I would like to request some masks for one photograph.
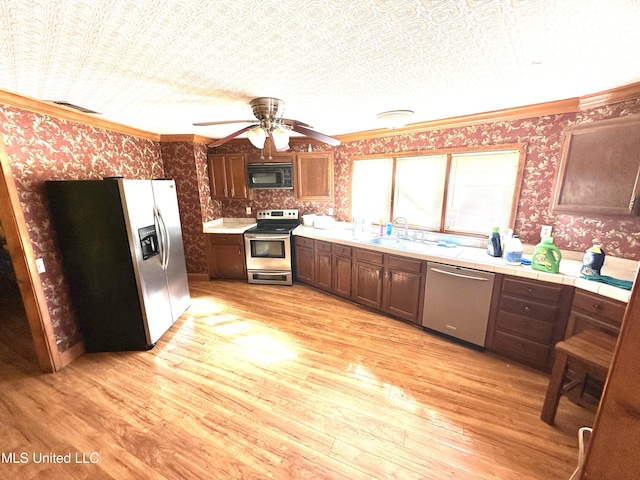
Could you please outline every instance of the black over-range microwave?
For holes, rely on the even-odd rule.
[[[293,169],[291,163],[247,163],[247,170],[248,187],[256,189],[293,189]]]

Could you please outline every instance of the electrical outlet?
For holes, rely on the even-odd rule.
[[[247,206],[245,210],[246,210],[246,214],[248,215],[251,214],[252,210],[253,209],[249,206]]]
[[[545,225],[541,227],[541,232],[540,234],[541,238],[547,238],[551,237],[552,230],[552,226]]]
[[[331,216],[334,214],[334,208],[328,208],[328,215]]]
[[[44,262],[42,258],[37,258],[35,262],[39,273],[45,273],[46,269],[45,268]]]

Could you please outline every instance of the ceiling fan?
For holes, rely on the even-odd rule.
[[[194,123],[193,126],[205,126],[236,123],[252,123],[252,124],[210,144],[209,147],[217,147],[246,132],[249,140],[256,148],[263,149],[267,137],[270,137],[277,151],[283,151],[289,149],[289,136],[292,131],[334,146],[340,145],[340,141],[327,135],[311,130],[310,125],[296,120],[282,118],[284,111],[284,101],[270,97],[260,97],[252,100],[250,104],[257,120],[237,120]]]

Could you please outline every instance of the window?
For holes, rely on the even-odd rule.
[[[464,150],[415,154],[381,158],[357,158],[353,159],[352,196],[352,216],[366,219],[376,222],[381,218],[386,222],[398,216],[405,217],[412,226],[434,231],[485,235],[493,226],[513,228],[516,207],[522,175],[524,155],[524,145],[509,145],[497,150]]]

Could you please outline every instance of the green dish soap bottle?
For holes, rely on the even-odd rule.
[[[559,266],[562,256],[558,247],[553,244],[553,240],[550,236],[542,239],[540,243],[535,247],[531,262],[532,269],[550,273],[559,273]]]

